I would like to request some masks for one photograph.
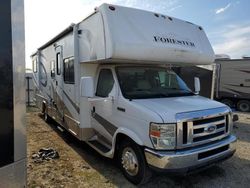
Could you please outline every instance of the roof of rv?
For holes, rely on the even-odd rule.
[[[37,49],[40,50],[41,50],[47,47],[55,42],[59,39],[66,35],[67,34],[73,31],[73,28],[75,24],[72,23],[72,24],[65,29],[49,41],[43,45],[39,48]]]
[[[79,42],[82,46],[82,58],[80,58],[80,62],[84,62],[104,60],[110,59],[115,60],[132,60],[150,62],[182,63],[195,64],[210,64],[214,62],[214,53],[205,33],[201,27],[192,23],[161,14],[138,9],[106,4],[103,4],[94,10],[96,11],[91,14],[77,25],[82,32],[79,32]],[[72,32],[75,25],[71,25],[54,38],[38,49],[41,50],[52,44],[70,32]]]

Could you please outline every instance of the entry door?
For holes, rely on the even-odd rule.
[[[116,90],[114,78],[111,69],[101,69],[99,73],[99,76],[96,91],[96,99],[91,102],[92,113],[92,119],[91,123],[93,128],[104,137],[111,142],[114,134],[117,128],[115,125],[114,120],[116,104]]]
[[[64,107],[63,98],[63,79],[62,58],[62,47],[60,46],[59,45],[56,49],[56,70],[55,81],[56,89],[55,87],[56,93],[55,92],[56,96],[55,94],[57,113],[57,119],[60,123],[63,119],[63,111]]]

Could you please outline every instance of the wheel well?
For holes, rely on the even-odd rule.
[[[122,133],[118,133],[116,136],[115,149],[114,158],[118,157],[117,156],[120,144],[125,140],[128,140],[136,144],[137,144],[135,141],[128,136]]]
[[[44,100],[42,103],[42,113],[45,113],[46,107],[46,102]]]

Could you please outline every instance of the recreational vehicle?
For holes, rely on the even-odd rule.
[[[216,99],[226,104],[231,107],[235,107],[240,111],[246,112],[250,112],[250,58],[235,59],[231,59],[228,57],[223,56],[215,60],[216,66],[217,64],[215,95]]]
[[[195,65],[208,65],[214,63],[214,53],[202,27],[179,19],[156,13],[113,5],[103,4],[90,15],[78,24],[73,24],[42,46],[31,56],[33,64],[33,71],[36,88],[36,103],[44,115],[46,121],[53,119],[78,139],[84,141],[105,157],[117,159],[123,173],[127,179],[135,184],[145,183],[153,170],[172,172],[188,172],[194,169],[204,167],[226,159],[232,156],[235,151],[235,145],[236,137],[232,135],[232,113],[229,107],[223,104],[198,95],[200,89],[199,78],[195,78],[195,91],[190,90],[183,80],[173,71],[173,67]]]

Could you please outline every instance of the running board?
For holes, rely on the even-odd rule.
[[[93,148],[99,153],[104,156],[110,158],[114,157],[113,156],[112,148],[110,148],[103,144],[97,140],[93,140],[85,142],[90,145]]]
[[[106,153],[110,151],[110,149],[101,143],[96,140],[92,140],[94,141],[90,141],[88,142],[103,153]]]

